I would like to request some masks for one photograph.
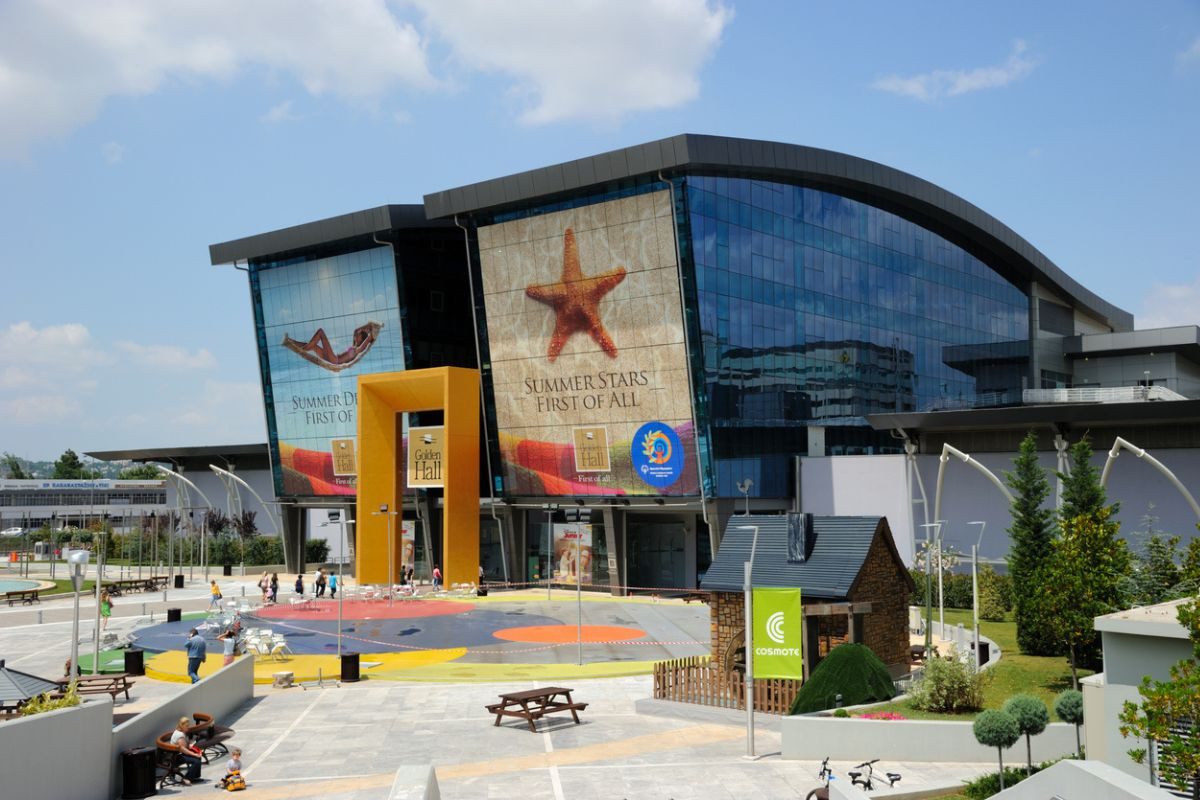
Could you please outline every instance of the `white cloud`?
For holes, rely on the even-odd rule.
[[[452,48],[455,60],[468,68],[486,72],[498,71],[515,79],[512,95],[521,103],[520,120],[528,124],[541,124],[576,118],[612,120],[632,112],[677,107],[695,98],[699,91],[698,71],[718,45],[722,32],[734,17],[731,8],[704,0],[612,0],[568,3],[539,0],[466,0],[450,3],[439,0],[412,0],[423,13],[427,25]]]
[[[111,165],[119,163],[123,159],[124,147],[118,143],[109,141],[105,143],[101,148],[102,154],[105,162]]]
[[[7,422],[21,426],[32,426],[59,421],[80,416],[81,410],[79,402],[68,392],[48,394],[22,395],[0,401],[0,413]]]
[[[68,373],[76,372],[94,365],[101,365],[109,362],[110,358],[93,345],[88,327],[78,323],[51,325],[38,329],[26,321],[9,324],[7,329],[0,330],[0,365],[4,364],[48,367]]]
[[[1037,59],[1027,54],[1027,44],[1019,39],[1014,44],[1008,59],[1001,65],[970,69],[938,70],[907,77],[896,75],[887,76],[871,84],[874,88],[928,102],[981,90],[1003,87],[1032,73],[1038,63]]]
[[[1198,36],[1191,44],[1188,48],[1176,55],[1177,63],[1184,64],[1195,61],[1200,61],[1200,36]]]
[[[329,3],[318,0],[176,0],[167,4],[153,0],[112,0],[102,3],[81,3],[76,0],[8,0],[0,5],[0,120],[0,158],[21,158],[33,143],[64,135],[95,117],[110,97],[146,95],[173,81],[228,80],[250,65],[293,76],[313,95],[331,94],[356,100],[373,100],[397,86],[427,88],[436,84],[427,68],[425,46],[415,26],[392,15],[386,0]]]
[[[292,111],[293,101],[289,99],[274,106],[260,117],[260,121],[273,124],[296,120],[300,117]]]
[[[208,441],[240,442],[245,441],[258,441],[265,438],[265,423],[263,419],[263,403],[261,386],[256,382],[205,380],[202,391],[177,407],[177,411],[165,423],[172,428],[185,428],[202,432]]]
[[[124,352],[133,363],[138,365],[158,368],[179,369],[208,369],[216,367],[216,361],[208,350],[202,348],[192,353],[180,346],[155,344],[143,345],[128,341],[121,341],[116,343],[117,348]]]
[[[1178,325],[1200,325],[1200,276],[1193,283],[1179,285],[1153,284],[1142,304],[1143,312],[1136,317],[1136,328],[1141,329],[1148,329]]]
[[[408,125],[412,120],[412,116],[410,112],[403,110],[400,110],[393,112],[392,117],[394,122],[399,125]]]

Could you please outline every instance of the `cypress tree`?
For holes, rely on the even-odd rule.
[[[1106,506],[1106,492],[1100,483],[1100,473],[1091,463],[1093,451],[1087,434],[1070,447],[1069,454],[1071,465],[1071,474],[1056,473],[1057,477],[1063,481],[1063,500],[1060,512],[1060,520],[1071,520],[1080,516],[1092,516]],[[1111,514],[1115,515],[1119,510],[1119,504],[1114,502],[1111,506]]]
[[[1004,474],[1013,495],[1008,566],[1012,581],[1013,601],[1019,647],[1022,652],[1039,655],[1055,655],[1059,650],[1049,621],[1037,601],[1039,596],[1035,582],[1051,552],[1054,527],[1052,523],[1053,511],[1042,506],[1051,492],[1045,469],[1038,464],[1035,433],[1031,430],[1022,441],[1012,471]]]

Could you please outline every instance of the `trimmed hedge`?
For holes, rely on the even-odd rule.
[[[812,673],[809,680],[801,687],[789,711],[791,715],[824,710],[835,706],[838,693],[842,696],[842,704],[848,706],[891,700],[895,695],[894,684],[883,662],[865,645],[846,643],[834,648]]]

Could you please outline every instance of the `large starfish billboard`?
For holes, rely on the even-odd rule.
[[[660,191],[480,227],[479,244],[496,413],[507,491],[520,494],[571,495],[689,495],[698,493],[691,401],[670,192]]]

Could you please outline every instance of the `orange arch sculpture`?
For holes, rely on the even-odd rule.
[[[371,514],[385,504],[392,510],[401,510],[406,468],[401,462],[401,412],[443,410],[445,438],[443,530],[441,568],[445,583],[472,583],[478,579],[479,545],[479,370],[449,367],[427,369],[358,376],[357,427],[359,458],[357,488],[357,577],[360,583],[387,583],[389,575],[399,575],[401,553],[399,520],[393,523],[392,569],[388,567],[387,516]]]

